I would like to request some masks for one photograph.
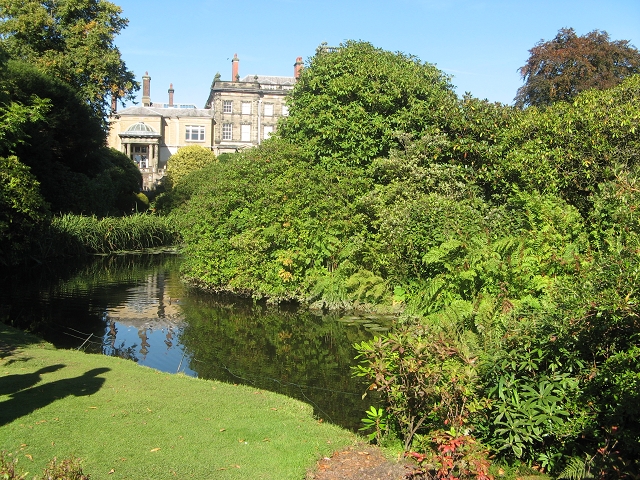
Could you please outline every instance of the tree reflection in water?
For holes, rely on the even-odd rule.
[[[10,277],[0,280],[0,309],[10,312],[5,321],[20,328],[28,329],[60,347],[76,348],[128,359],[172,374],[178,371],[204,378],[246,384],[294,397],[313,405],[318,417],[354,430],[360,427],[360,418],[373,401],[370,397],[362,401],[365,386],[351,376],[351,367],[355,365],[353,344],[372,337],[374,330],[389,321],[382,319],[347,319],[284,308],[275,308],[231,298],[188,292],[179,279],[179,258],[172,255],[136,255],[123,257],[102,259],[73,271],[56,272],[54,276],[28,272],[20,278]]]

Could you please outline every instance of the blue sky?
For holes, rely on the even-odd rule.
[[[539,40],[551,40],[560,28],[573,27],[580,36],[595,29],[607,31],[613,40],[627,40],[640,49],[640,0],[540,0],[536,1],[504,0],[341,0],[316,1],[294,0],[193,0],[186,2],[163,0],[110,0],[121,7],[130,25],[115,39],[128,68],[134,72],[138,81],[147,70],[151,78],[151,97],[154,102],[167,102],[170,82],[175,87],[175,103],[192,103],[200,108],[204,107],[214,75],[219,71],[223,80],[231,80],[231,60],[236,52],[240,60],[240,75],[293,75],[293,65],[298,55],[307,61],[323,41],[334,47],[346,40],[364,40],[382,49],[412,54],[451,75],[459,95],[469,92],[476,97],[510,104],[522,82],[518,70],[527,60],[529,51]]]

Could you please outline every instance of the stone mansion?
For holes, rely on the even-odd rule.
[[[128,155],[138,166],[143,174],[143,190],[153,189],[165,175],[167,161],[179,148],[189,145],[200,145],[213,151],[216,155],[236,152],[246,148],[258,145],[275,131],[279,118],[288,115],[286,95],[293,87],[303,66],[302,57],[298,57],[294,65],[294,75],[290,77],[260,75],[239,77],[239,60],[236,53],[232,60],[232,80],[222,80],[219,73],[215,75],[205,106],[201,109],[194,105],[174,103],[174,90],[171,84],[168,92],[168,103],[152,102],[150,90],[151,78],[147,72],[142,78],[142,100],[140,106],[130,106],[118,112],[114,101],[112,107],[108,145]]]

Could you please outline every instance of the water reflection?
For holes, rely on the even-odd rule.
[[[0,282],[0,312],[10,312],[3,321],[37,333],[58,346],[125,358],[163,371],[250,385],[285,394],[312,404],[318,417],[354,430],[360,426],[359,420],[372,400],[361,400],[364,387],[357,379],[352,378],[350,369],[355,363],[353,345],[386,328],[388,320],[373,318],[323,316],[291,309],[270,307],[223,297],[188,292],[178,279],[179,260],[176,256],[159,255],[100,259],[78,271],[53,278],[41,273],[22,278],[12,277]]]

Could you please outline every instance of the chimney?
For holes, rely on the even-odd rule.
[[[238,82],[240,77],[239,74],[239,60],[236,52],[232,61],[232,81],[237,82]]]
[[[171,83],[168,91],[169,97],[169,107],[171,107],[173,106],[174,94],[173,84]]]
[[[145,75],[142,77],[143,81],[143,89],[142,104],[146,107],[151,106],[150,91],[150,82],[151,78],[148,73],[149,72],[145,72]]]
[[[117,113],[117,106],[118,98],[114,92],[112,92],[111,95],[111,114],[114,115]]]
[[[302,57],[297,57],[296,61],[294,65],[294,76],[296,80],[298,79],[301,73],[303,66],[303,64]]]

